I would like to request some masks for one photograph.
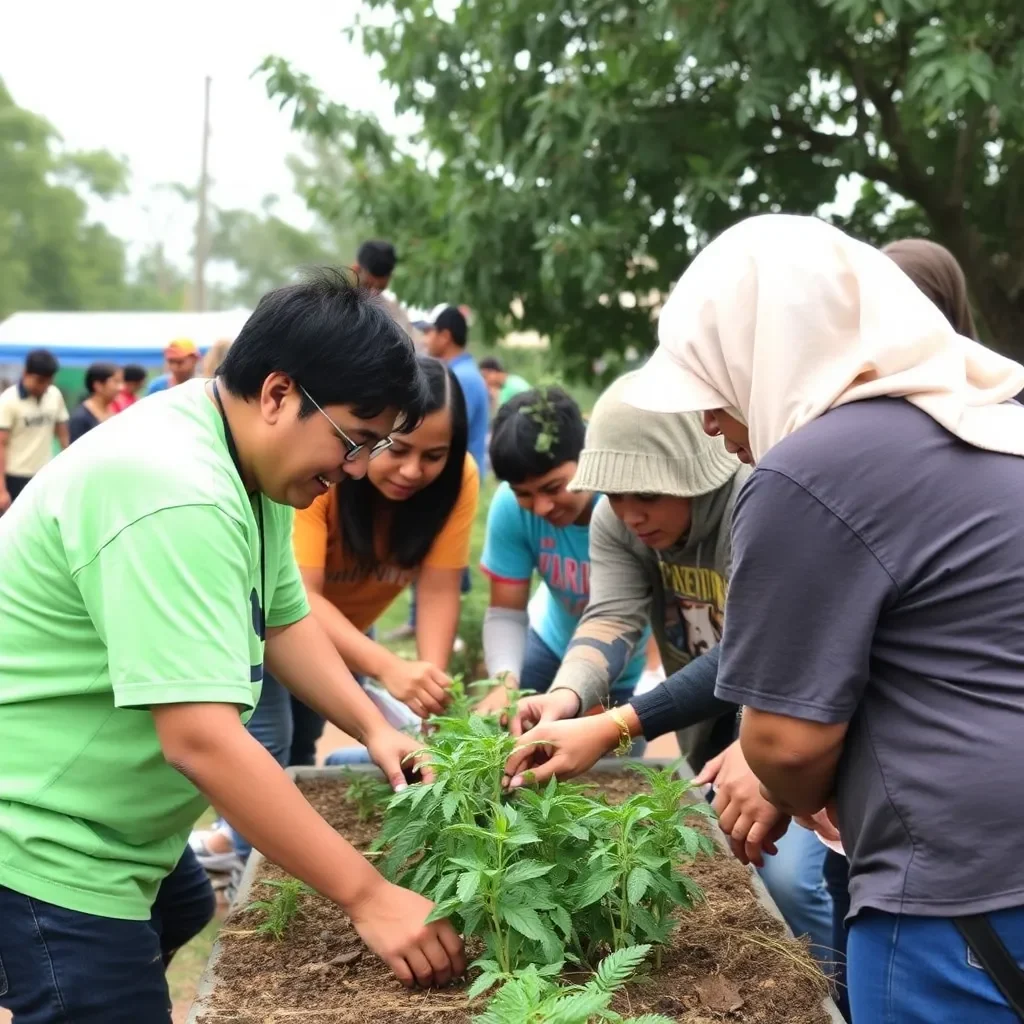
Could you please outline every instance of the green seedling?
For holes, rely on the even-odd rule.
[[[617,950],[603,960],[592,980],[583,985],[560,985],[550,979],[561,971],[561,964],[540,968],[530,965],[503,985],[482,1013],[474,1017],[474,1024],[597,1024],[604,1021],[613,1024],[673,1024],[670,1018],[655,1014],[626,1018],[610,1009],[610,1004],[617,990],[631,977],[651,947],[640,945]]]
[[[263,880],[259,884],[273,888],[277,891],[272,899],[256,901],[248,905],[246,911],[263,911],[266,917],[257,928],[257,932],[271,935],[275,940],[282,940],[290,924],[300,909],[301,898],[315,890],[297,879],[290,878],[285,880]]]
[[[342,777],[346,783],[345,797],[348,802],[354,804],[360,821],[368,821],[386,804],[393,794],[392,787],[375,772],[365,771],[359,772],[349,768],[343,770]]]

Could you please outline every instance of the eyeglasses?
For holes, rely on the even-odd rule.
[[[314,407],[331,425],[342,441],[347,450],[344,458],[346,462],[353,462],[359,458],[368,445],[354,442],[341,428],[319,405],[302,385],[298,385],[301,392]],[[393,445],[393,439],[388,436],[375,442],[369,450],[368,456],[371,461]]]

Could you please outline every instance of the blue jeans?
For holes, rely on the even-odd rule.
[[[977,963],[952,919],[889,914],[874,910],[864,910],[850,923],[847,946],[849,992],[854,1024],[1019,1024],[1019,1020],[986,972]],[[996,911],[987,917],[1016,962],[1024,966],[1024,907]]]
[[[562,658],[551,649],[531,626],[528,631],[524,659],[519,681],[521,688],[539,693],[547,693],[561,665]],[[617,706],[628,702],[635,688],[631,685],[624,688],[611,687],[611,706]],[[642,736],[633,740],[630,756],[636,758],[642,757],[648,743]]]
[[[811,954],[828,974],[836,958],[833,952],[833,901],[823,879],[823,867],[827,850],[814,833],[793,823],[778,843],[778,854],[765,857],[765,866],[758,869],[759,875],[792,931],[798,936],[809,936]]]
[[[159,889],[149,921],[130,921],[81,913],[37,900],[0,885],[0,1004],[12,1010],[18,1024],[171,1024],[170,998],[164,971],[175,951],[201,931],[215,914],[215,899],[209,881],[189,848]]]

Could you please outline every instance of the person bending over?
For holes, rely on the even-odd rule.
[[[354,681],[309,607],[291,548],[292,509],[306,507],[343,478],[364,476],[370,453],[388,444],[393,429],[420,421],[425,386],[410,343],[373,299],[330,271],[265,295],[241,332],[216,380],[185,382],[88,434],[48,466],[0,523],[0,605],[5,609],[0,641],[0,807],[0,958],[8,986],[3,1001],[20,1024],[52,1024],[55,1016],[81,1024],[170,1023],[170,1003],[163,968],[171,944],[184,941],[179,916],[195,913],[195,863],[186,847],[190,825],[210,802],[271,859],[342,906],[365,941],[406,984],[444,983],[465,967],[461,941],[448,923],[425,924],[431,902],[391,884],[316,812],[243,724],[259,698],[264,662],[294,694],[364,743],[395,788],[405,784],[402,762],[419,744],[390,726]]]
[[[577,403],[560,388],[546,388],[520,393],[503,406],[496,416],[490,447],[491,465],[501,483],[490,506],[481,568],[490,580],[490,600],[483,631],[485,659],[490,677],[503,680],[480,704],[481,711],[493,711],[505,707],[511,694],[519,688],[545,693],[554,679],[591,594],[591,566],[590,553],[592,518],[600,495],[569,489],[584,442],[585,426]],[[640,630],[634,649],[615,666],[604,696],[615,704],[629,699],[644,668],[647,629]],[[535,572],[544,584],[530,597],[530,585]]]
[[[629,374],[615,382],[596,403],[571,491],[606,493],[594,512],[590,535],[591,597],[548,694],[524,699],[512,727],[515,734],[541,722],[528,736],[557,745],[550,762],[535,766],[536,780],[580,774],[617,747],[622,723],[635,736],[653,739],[676,728],[680,747],[697,771],[708,762],[708,781],[729,748],[715,807],[725,812],[734,787],[743,782],[769,815],[775,811],[763,798],[735,740],[738,707],[715,699],[713,691],[731,561],[730,524],[737,496],[751,472],[704,432],[698,415],[680,416],[640,411],[625,403],[622,396],[637,374]],[[809,935],[813,953],[824,964],[831,962],[832,904],[821,877],[825,850],[811,831],[795,828],[777,842],[778,854],[764,858],[762,850],[751,851],[768,887],[794,932]],[[634,695],[618,715],[576,716],[606,704],[610,680],[633,651],[647,624],[651,623],[669,680],[648,693]]]

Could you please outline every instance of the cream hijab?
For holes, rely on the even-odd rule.
[[[723,233],[697,256],[671,294],[659,321],[659,347],[625,397],[632,405],[665,413],[726,408],[749,426],[751,452],[756,461],[783,438],[831,408],[851,402],[883,396],[904,397],[971,446],[1024,456],[1024,407],[1004,403],[1024,389],[1024,367],[955,332],[942,314],[886,255],[815,218],[769,214],[744,221]]]

